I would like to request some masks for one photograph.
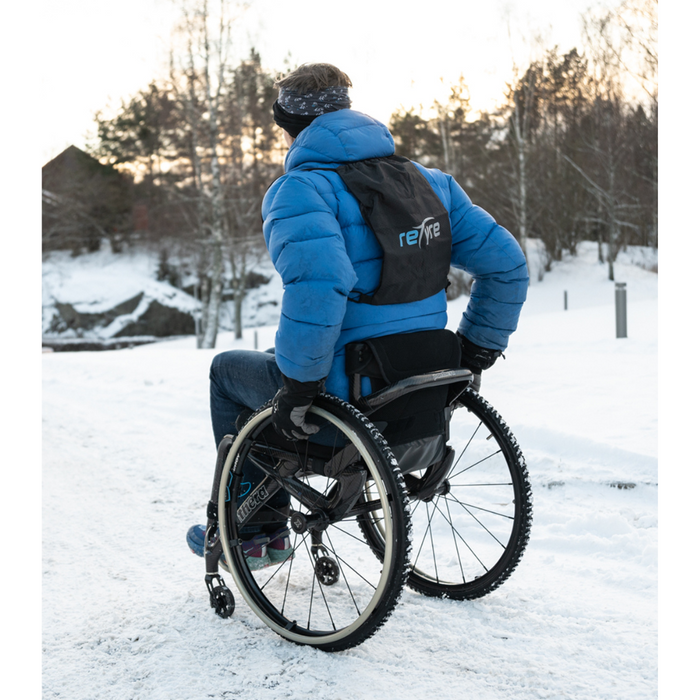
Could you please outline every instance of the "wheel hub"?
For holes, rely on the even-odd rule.
[[[293,531],[298,534],[302,534],[306,532],[308,528],[307,520],[305,515],[297,511],[296,511],[291,514],[290,520],[290,524]]]

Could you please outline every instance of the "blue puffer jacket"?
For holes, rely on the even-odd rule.
[[[282,279],[285,289],[275,347],[277,363],[282,373],[301,382],[327,378],[326,390],[347,400],[350,386],[344,370],[344,346],[349,342],[385,335],[444,328],[447,320],[445,291],[418,302],[381,306],[348,301],[355,291],[371,294],[379,285],[383,252],[374,234],[364,222],[357,200],[350,194],[337,172],[313,168],[334,168],[345,163],[394,154],[394,141],[386,126],[368,116],[350,109],[318,116],[293,142],[285,160],[285,173],[268,190],[262,206],[264,237],[273,262]],[[450,175],[418,165],[449,213],[453,243],[451,264],[475,277],[469,303],[459,325],[460,332],[478,346],[503,350],[516,326],[529,283],[524,255],[514,237],[481,208],[475,205]]]

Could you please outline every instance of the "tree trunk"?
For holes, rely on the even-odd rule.
[[[201,325],[197,339],[197,347],[202,348],[203,339],[206,331],[208,317],[207,316],[208,302],[210,294],[210,279],[206,276],[202,276],[200,290],[201,288]]]
[[[529,270],[529,262],[527,256],[527,235],[528,231],[527,208],[527,193],[526,170],[527,163],[526,146],[520,127],[520,121],[516,102],[513,124],[513,131],[517,155],[517,182],[516,205],[518,229],[517,234],[518,241],[525,257],[528,270]]]
[[[209,113],[209,145],[211,154],[212,194],[212,220],[211,224],[212,250],[211,291],[206,312],[207,320],[201,347],[205,349],[215,348],[218,330],[223,284],[223,272],[224,208],[223,185],[218,154],[220,93],[222,89],[224,64],[221,55],[222,47],[220,42],[216,94],[213,94],[210,71],[210,48],[206,24],[206,3],[204,3],[204,51],[207,105]],[[223,41],[223,24],[221,25],[219,41]]]
[[[212,277],[209,297],[204,316],[205,325],[202,340],[200,347],[206,349],[211,349],[215,347],[218,332],[219,318],[223,285],[223,259],[221,247],[221,241],[218,245],[214,244],[212,251]]]
[[[616,220],[614,218],[611,222],[609,229],[609,238],[607,259],[608,265],[608,278],[610,281],[614,281],[614,263],[618,254],[620,245],[620,228]]]
[[[243,336],[242,315],[242,305],[245,295],[243,289],[236,289],[234,293],[235,328],[235,338],[240,340]]]
[[[455,175],[452,171],[452,165],[451,150],[447,123],[447,115],[440,115],[439,124],[444,157],[444,170],[449,173]]]

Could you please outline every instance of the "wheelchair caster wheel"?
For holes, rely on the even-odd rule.
[[[338,565],[334,560],[326,556],[322,556],[316,561],[315,568],[315,573],[317,578],[320,583],[327,586],[334,585],[339,579],[339,575],[340,573]]]
[[[223,618],[228,618],[234,613],[235,605],[235,600],[231,591],[227,586],[215,586],[210,593],[210,603],[216,614]]]

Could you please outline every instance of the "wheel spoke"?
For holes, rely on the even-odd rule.
[[[481,558],[475,553],[473,549],[456,528],[452,527],[451,521],[447,518],[438,506],[437,502],[435,502],[433,512],[431,515],[431,520],[436,510],[446,521],[451,526],[453,537],[458,537],[464,544],[470,552],[486,572],[488,568],[483,562]],[[424,533],[423,540],[425,540],[427,533],[431,528],[431,522],[429,522]],[[418,562],[420,554],[420,549],[419,552],[414,559],[415,565]],[[437,568],[435,565],[436,572],[435,581],[439,583],[439,579],[437,573]],[[462,577],[464,581],[464,575],[462,570]],[[457,546],[455,540],[455,545],[459,551]],[[461,567],[461,558],[460,561],[460,569]]]
[[[428,517],[428,523],[426,529],[426,531],[423,536],[420,547],[416,555],[414,561],[418,561],[423,546],[430,527],[431,521],[435,511],[435,507],[434,506],[433,511]],[[428,509],[426,502],[426,513]]]
[[[292,553],[284,560],[279,563],[266,581],[260,588],[262,591],[267,586],[288,562],[290,565],[290,570],[288,575],[287,586],[291,575],[291,569],[297,549],[299,549],[306,539],[308,535],[308,532],[304,535],[299,545],[295,545],[299,534],[295,533],[295,543],[292,548]]]
[[[453,536],[459,537],[459,538],[464,544],[474,557],[484,569],[486,571],[488,571],[488,568],[470,545],[466,541],[462,535],[455,529],[453,529]],[[436,503],[436,507],[441,516],[450,524],[450,520],[444,515]],[[445,498],[445,503],[449,508],[449,503],[447,498]],[[460,561],[460,567],[461,565],[461,559]],[[463,578],[464,580],[464,576],[462,573]]]
[[[479,429],[483,423],[479,422],[459,456],[455,461],[455,464],[459,463],[462,457],[471,444]]]
[[[445,500],[450,500],[454,503],[456,503],[462,507],[494,540],[504,549],[507,547],[492,533],[490,529],[483,524],[469,509],[466,505],[455,499],[447,499]],[[493,512],[483,509],[479,510],[485,510],[485,512]],[[492,513],[496,515],[501,515],[496,513]],[[515,518],[509,518],[512,520]]]
[[[415,514],[421,503],[421,501],[420,499],[416,499],[415,504],[411,512],[411,515],[412,519]]]
[[[452,534],[453,540],[461,574],[463,583],[466,583],[466,581],[462,564],[459,548],[456,537],[457,535],[456,530],[453,524],[451,514],[449,508],[449,502],[445,498],[445,503],[448,515],[448,520]]]
[[[432,515],[429,520],[428,531],[429,529],[430,537],[431,547],[433,555],[433,560],[435,571],[435,580],[439,582],[439,576],[437,566],[437,561],[434,542],[433,539],[433,534],[431,525],[432,519]],[[433,515],[436,508],[437,510],[437,503],[435,503],[433,513]],[[426,513],[428,508],[426,502]]]
[[[460,505],[466,510],[470,508],[491,514],[491,515],[495,515],[508,520],[514,520],[515,516],[510,515],[472,504],[461,501],[453,496],[455,495],[450,492],[449,496],[451,497],[450,500]]]
[[[354,605],[357,612],[358,616],[361,615],[361,612],[355,598],[353,594],[346,576],[343,567],[339,565],[339,569],[343,577],[346,587]],[[327,536],[328,543],[331,551],[334,555],[337,561],[342,561],[345,563],[342,559],[336,552],[329,534]],[[353,571],[357,572],[353,568]]]
[[[498,449],[498,450],[487,456],[481,459],[467,467],[456,473],[451,473],[448,478],[453,479],[478,465],[483,463],[495,456],[502,453],[502,449]]]
[[[374,590],[376,590],[376,586],[372,583],[366,578],[356,569],[352,566],[341,556],[334,552],[338,560],[343,562],[346,566],[348,568],[359,577],[364,581]]]
[[[329,527],[333,528],[354,539],[363,545],[366,545],[366,541],[350,532],[339,527],[337,523],[331,523]],[[339,522],[345,522],[344,520]]]
[[[513,481],[509,482],[505,482],[483,483],[455,484],[451,484],[450,489],[458,488],[488,486],[513,487]]]
[[[311,626],[311,612],[313,601],[313,595],[317,578],[315,571],[316,569],[316,561],[309,549],[308,544],[304,543],[314,572],[312,576],[312,582],[309,605],[309,616],[307,626],[310,630]],[[337,630],[323,587],[323,585],[319,582],[318,588],[320,592],[333,629],[333,630]]]
[[[287,597],[290,583],[292,575],[292,571],[294,563],[294,556],[289,558],[290,562],[289,570],[285,587],[284,595],[280,612],[284,615]],[[293,548],[295,552],[297,547],[296,542],[298,537],[298,533],[295,533]]]

